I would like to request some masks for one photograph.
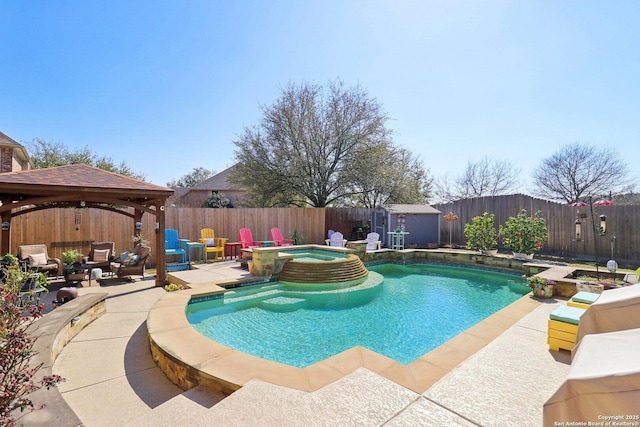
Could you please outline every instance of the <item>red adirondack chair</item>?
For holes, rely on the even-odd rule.
[[[293,245],[293,239],[289,239],[283,238],[282,234],[279,228],[273,228],[270,230],[271,240],[275,241],[275,246],[286,246]]]
[[[254,241],[250,230],[246,228],[241,228],[239,231],[239,239],[242,244],[242,249],[257,247],[261,247],[263,242],[259,241]]]

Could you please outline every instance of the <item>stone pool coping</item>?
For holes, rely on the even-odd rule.
[[[224,293],[226,289],[213,282],[197,284],[197,288],[169,293],[161,298],[151,309],[147,318],[147,325],[153,358],[170,380],[185,390],[201,385],[228,393],[232,393],[254,378],[274,384],[304,391],[315,391],[363,367],[418,393],[422,393],[466,359],[475,353],[540,305],[540,301],[528,294],[409,364],[403,364],[360,346],[355,347],[305,368],[299,368],[259,358],[233,349],[211,340],[198,333],[188,322],[184,309],[192,297]]]

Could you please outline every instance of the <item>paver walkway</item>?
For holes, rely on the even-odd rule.
[[[253,380],[230,396],[197,388],[184,392],[168,380],[151,359],[145,322],[148,310],[166,291],[154,287],[153,278],[133,283],[84,288],[79,292],[108,292],[107,313],[84,329],[70,342],[57,359],[52,371],[67,378],[60,386],[61,394],[87,427],[123,425],[140,426],[179,425],[304,426],[327,425],[387,425],[391,426],[472,425],[490,426],[507,425],[542,426],[542,405],[564,380],[569,369],[569,354],[549,352],[546,342],[546,322],[551,311],[564,301],[549,301],[542,304],[489,344],[461,364],[423,394],[417,394],[363,368],[312,394]]]

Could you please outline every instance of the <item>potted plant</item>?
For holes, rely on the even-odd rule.
[[[496,235],[497,237],[497,231],[494,223],[495,215],[484,212],[482,216],[475,216],[470,223],[465,224],[464,231],[465,236],[467,240],[466,248],[481,251],[482,253],[494,255],[497,251],[495,248],[497,244]]]
[[[62,253],[62,261],[64,265],[64,269],[66,272],[73,271],[74,267],[84,255],[76,249],[71,249]]]
[[[48,283],[45,274],[28,268],[26,264],[20,265],[16,256],[8,254],[2,257],[0,278],[2,279],[2,285],[7,287],[13,292],[26,292],[35,291],[40,289],[45,290]]]
[[[303,244],[303,235],[298,231],[297,230],[295,227],[291,235],[291,239],[293,240],[293,244],[295,245],[299,245]]]
[[[7,253],[7,254],[3,255],[1,259],[0,260],[0,264],[5,267],[18,266],[19,262],[18,258],[15,256],[11,254]]]
[[[532,276],[527,278],[527,286],[532,289],[534,295],[545,298],[549,298],[553,296],[555,281],[546,279],[539,276]]]
[[[532,216],[528,216],[527,212],[524,208],[516,217],[511,217],[505,222],[504,226],[500,225],[499,234],[503,239],[505,246],[510,247],[514,254],[514,258],[525,259],[529,259],[533,258],[533,253],[540,250],[543,245],[548,239],[548,230],[544,219],[539,210]]]

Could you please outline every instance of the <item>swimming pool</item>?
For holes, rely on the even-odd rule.
[[[383,275],[385,279],[382,285],[371,288],[368,296],[336,307],[309,303],[319,297],[307,298],[298,292],[293,297],[286,288],[277,284],[242,290],[227,295],[222,299],[188,304],[186,309],[188,320],[194,328],[204,335],[224,345],[255,356],[299,367],[306,367],[355,346],[363,346],[405,364],[411,362],[524,295],[528,290],[520,286],[522,281],[519,275],[479,269],[435,264],[413,264],[406,266],[385,264],[368,268]]]

